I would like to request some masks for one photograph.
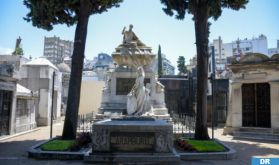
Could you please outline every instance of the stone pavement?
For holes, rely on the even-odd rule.
[[[66,165],[70,164],[76,165],[81,164],[79,165],[85,164],[81,161],[70,161],[48,160],[39,160],[31,159],[27,158],[27,152],[28,148],[43,140],[47,140],[49,137],[50,127],[40,127],[37,131],[32,132],[0,141],[0,165],[55,165]],[[241,140],[235,139],[231,136],[222,136],[222,128],[215,129],[215,137],[233,148],[237,151],[237,158],[232,160],[196,161],[181,161],[179,165],[218,165],[222,164],[231,165],[251,165],[251,156],[268,157],[279,157],[279,144],[277,143],[265,142],[255,141]],[[63,125],[58,123],[54,125],[53,130],[53,136],[61,135],[62,131]],[[211,135],[211,132],[208,133]]]

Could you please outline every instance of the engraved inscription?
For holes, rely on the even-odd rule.
[[[135,78],[117,78],[116,81],[116,95],[127,95],[130,91],[135,83]],[[144,84],[146,85],[146,83],[150,83],[150,79],[149,78],[144,80]]]
[[[110,142],[111,150],[114,151],[130,151],[137,152],[150,151],[154,151],[155,143],[155,134],[150,132],[112,132],[110,136]]]

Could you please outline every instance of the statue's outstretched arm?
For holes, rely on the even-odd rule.
[[[122,31],[122,33],[123,35],[126,29],[125,25]]]

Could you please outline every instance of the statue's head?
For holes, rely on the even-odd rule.
[[[137,72],[139,76],[145,76],[144,70],[142,66],[141,66],[137,68]]]
[[[133,26],[131,23],[129,26],[130,31],[131,29],[132,31]]]

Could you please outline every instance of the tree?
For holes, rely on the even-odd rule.
[[[161,77],[163,74],[162,61],[161,48],[160,44],[159,46],[158,53],[158,77]]]
[[[11,54],[16,55],[22,56],[24,53],[23,54],[23,49],[21,47],[17,47],[13,53]]]
[[[177,63],[177,65],[179,73],[177,74],[181,75],[185,74],[187,71],[187,69],[185,65],[185,60],[184,56],[179,56]]]
[[[16,39],[16,43],[14,53],[13,51],[12,55],[17,55],[21,56],[24,54],[21,44],[21,40],[22,40],[19,35],[19,38]]]
[[[195,138],[203,140],[209,139],[207,128],[207,98],[206,94],[207,90],[208,64],[208,47],[209,25],[208,19],[212,17],[215,21],[220,17],[222,12],[222,8],[229,8],[234,10],[238,10],[241,8],[245,8],[245,6],[248,2],[248,0],[161,0],[161,3],[166,7],[162,9],[167,15],[172,16],[176,13],[175,16],[177,20],[183,20],[185,16],[186,12],[193,15],[193,19],[195,27],[197,58],[197,112],[195,134]]]
[[[78,111],[80,96],[80,92],[82,73],[83,64],[84,58],[84,53],[86,41],[88,21],[91,14],[100,14],[107,11],[110,8],[115,7],[119,7],[119,4],[124,0],[38,0],[24,0],[24,5],[30,10],[24,19],[29,22],[32,22],[33,26],[44,29],[48,30],[52,30],[54,25],[59,24],[65,24],[69,26],[76,24],[75,36],[74,41],[74,48],[72,56],[72,60],[70,80],[66,113],[62,137],[64,139],[75,139],[76,137],[77,120],[78,116]]]

